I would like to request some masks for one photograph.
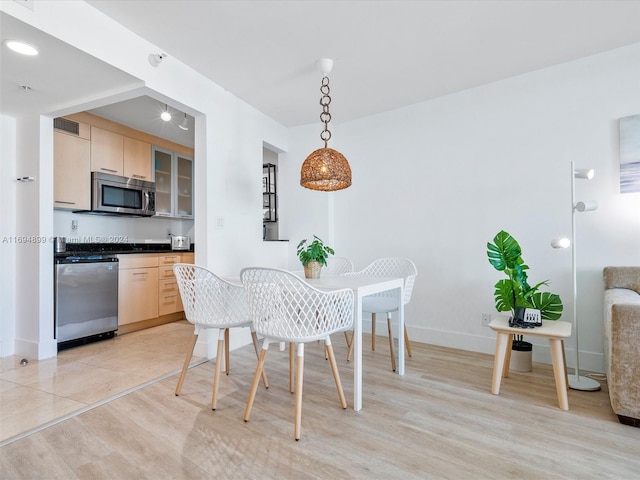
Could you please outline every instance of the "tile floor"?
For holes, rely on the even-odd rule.
[[[27,365],[20,365],[21,356],[2,357],[0,368],[0,445],[13,441],[51,423],[94,407],[112,398],[164,377],[173,375],[181,369],[189,339],[193,332],[193,326],[184,320],[123,335],[107,340],[62,351],[54,358],[39,361],[30,359]],[[204,360],[193,357],[192,363],[198,363]]]

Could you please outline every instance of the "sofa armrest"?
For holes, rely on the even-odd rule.
[[[611,405],[616,414],[640,420],[640,305],[622,304],[614,304],[612,308],[610,345],[611,353],[608,382]]]

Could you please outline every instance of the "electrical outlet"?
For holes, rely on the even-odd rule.
[[[483,313],[482,316],[482,326],[488,326],[491,321],[491,314]]]

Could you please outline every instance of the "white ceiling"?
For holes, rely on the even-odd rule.
[[[164,62],[179,59],[267,115],[288,126],[319,122],[320,77],[315,62],[324,56],[335,60],[331,75],[332,122],[338,124],[594,54],[640,42],[640,1],[524,1],[363,1],[210,1],[88,0],[91,5],[159,47],[160,52],[168,55]],[[26,68],[24,59],[14,61],[3,48],[0,69],[1,80],[0,109],[5,113],[18,116],[21,109],[31,110],[41,101],[51,110],[74,96],[83,100],[110,87],[115,91],[139,85],[138,80],[29,27],[26,33],[43,36],[33,41],[46,49]],[[143,119],[141,103],[157,110],[159,104],[142,99],[131,109],[131,101],[94,111],[153,134],[158,122],[136,125],[131,112],[135,110]],[[23,25],[2,13],[2,40],[8,37],[11,30]],[[26,95],[18,85],[32,81],[33,91]]]

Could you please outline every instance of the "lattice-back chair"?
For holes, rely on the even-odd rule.
[[[301,426],[304,356],[304,344],[324,340],[342,409],[347,406],[330,338],[331,333],[348,330],[353,324],[354,296],[352,290],[321,291],[311,286],[297,276],[284,270],[263,268],[246,268],[241,271],[241,279],[244,285],[255,330],[259,335],[264,337],[263,343],[243,419],[248,422],[270,342],[287,342],[296,346],[296,369],[294,438],[299,441]]]
[[[340,257],[330,256],[327,260],[327,265],[323,269],[321,275],[326,276],[338,276],[353,272],[354,268],[353,262],[349,259],[345,257]]]
[[[217,276],[206,268],[191,264],[177,263],[172,267],[177,280],[186,318],[195,328],[175,391],[176,397],[180,394],[189,363],[199,334],[208,329],[219,329],[211,408],[216,409],[218,387],[224,349],[226,374],[229,375],[229,329],[236,327],[249,327],[257,357],[258,353],[258,340],[251,319],[243,286],[231,283]],[[266,373],[263,377],[264,386],[268,388]]]
[[[323,269],[322,276],[338,276],[348,274],[354,272],[354,264],[349,258],[343,257],[330,256],[327,260],[327,265]],[[353,337],[349,335],[349,332],[345,330],[344,333],[345,339],[348,347],[350,348]]]
[[[418,269],[411,260],[404,258],[388,257],[375,260],[363,270],[350,274],[354,275],[392,277],[404,277],[404,296],[403,301],[404,305],[409,304]],[[396,371],[396,364],[393,346],[393,341],[391,321],[393,312],[397,311],[397,291],[390,291],[364,297],[362,311],[372,314],[372,350],[375,350],[376,313],[387,313],[387,321],[392,370]],[[408,355],[413,356],[405,322],[404,331],[404,337]],[[349,345],[348,360],[352,353],[352,344]]]

